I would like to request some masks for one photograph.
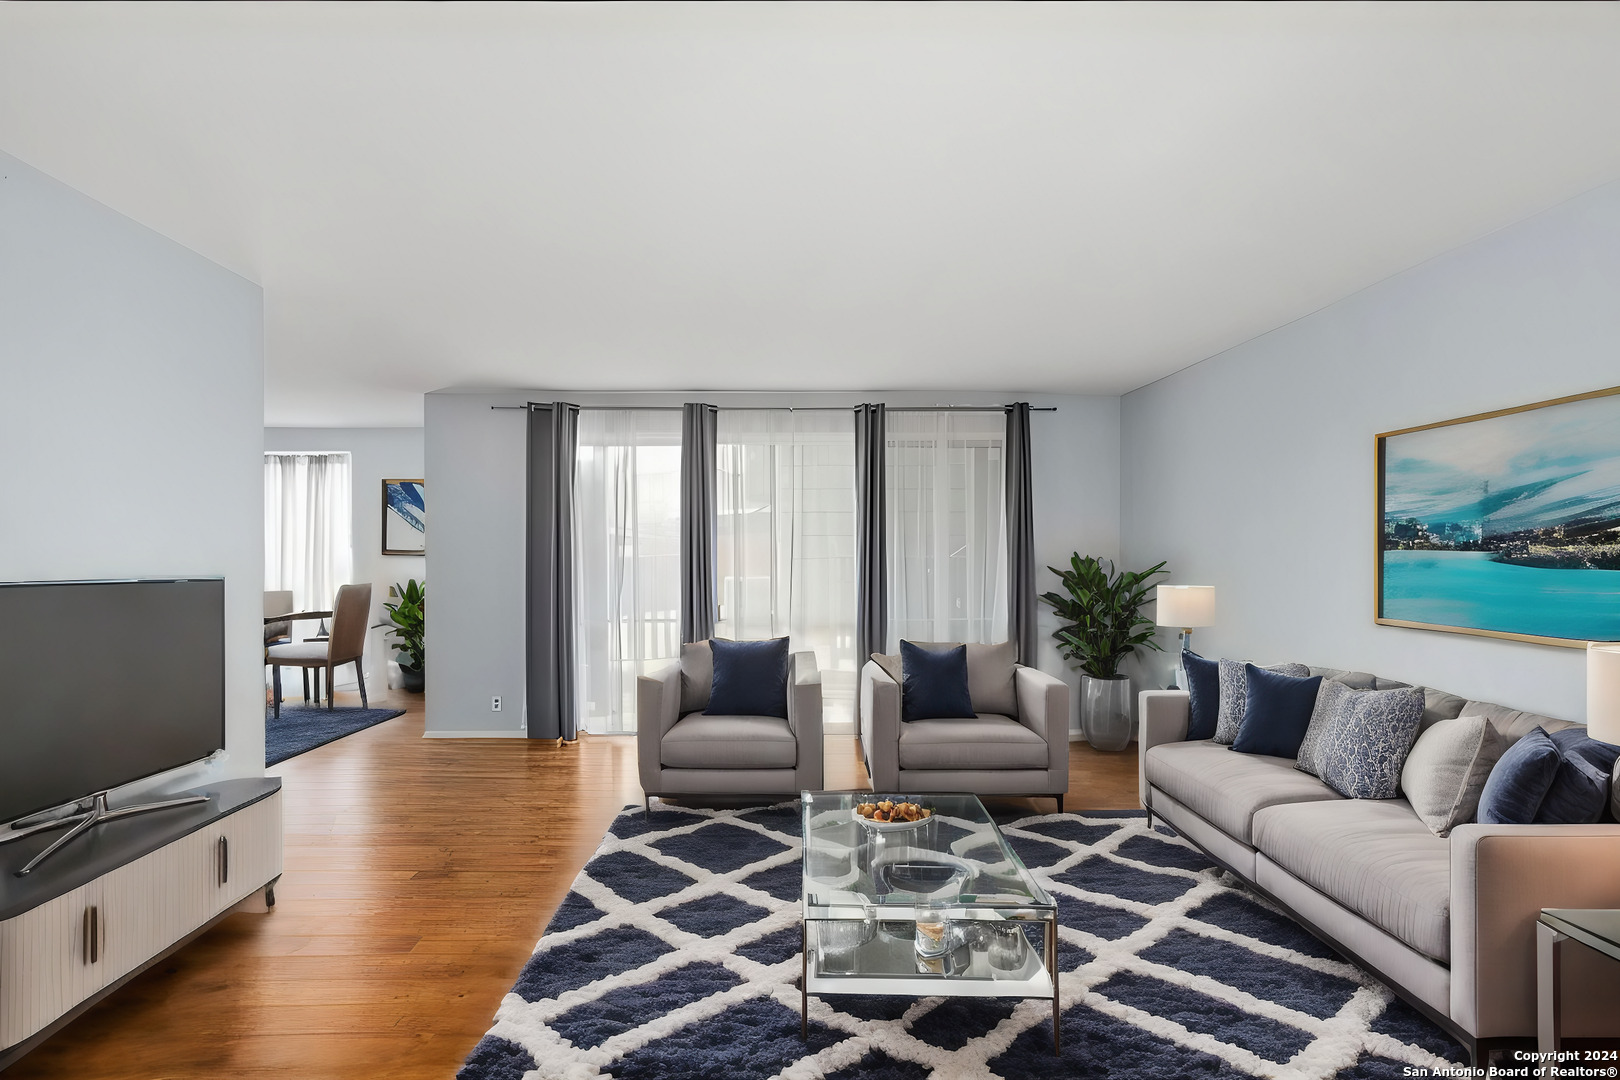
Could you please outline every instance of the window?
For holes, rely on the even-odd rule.
[[[292,452],[265,453],[265,590],[292,590],[294,611],[331,610],[338,587],[351,581],[353,559],[352,546],[351,455],[347,452],[312,453]]]
[[[579,415],[575,507],[575,561],[577,680],[581,730],[597,734],[634,732],[636,725],[636,678],[676,662],[680,654],[680,501],[681,413],[677,410],[582,410]]]
[[[896,410],[888,412],[886,441],[888,614],[888,650],[897,652],[899,639],[919,641],[993,642],[1007,640],[1007,544],[1004,487],[1005,416],[998,412],[950,411],[913,412]]]
[[[721,409],[717,418],[717,587],[720,609],[715,635],[739,640],[789,636],[793,651],[814,651],[822,675],[824,718],[829,722],[852,720],[858,666],[854,652],[855,596],[855,459],[853,413],[847,410]]]

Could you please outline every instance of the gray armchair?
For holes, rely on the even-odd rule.
[[[1011,644],[983,645],[968,643],[969,696],[977,716],[902,722],[898,656],[868,661],[862,668],[860,690],[860,738],[874,791],[888,793],[967,792],[983,795],[1054,797],[1061,812],[1069,784],[1069,686],[1039,669],[1014,664]]]
[[[731,795],[796,795],[802,790],[821,790],[824,784],[821,679],[812,651],[790,655],[786,719],[764,716],[706,716],[714,663],[708,641],[683,646],[681,662],[656,674],[638,677],[637,747],[640,778],[649,808],[651,797]]]

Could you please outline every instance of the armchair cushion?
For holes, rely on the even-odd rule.
[[[992,713],[1010,716],[1019,715],[1015,685],[1016,651],[1013,642],[990,643],[966,643],[966,649],[969,696],[973,713]],[[873,653],[870,657],[898,684],[903,683],[901,655]],[[955,647],[958,643],[913,642],[922,648],[936,651]]]
[[[974,717],[933,718],[914,721],[902,725],[899,738],[898,758],[901,769],[930,770],[1045,769],[1048,764],[1048,747],[1045,739],[1020,722],[1004,715],[982,714]]]
[[[681,714],[704,711],[708,706],[713,678],[713,655],[708,639],[698,642],[682,644],[679,667],[680,675],[680,696],[679,709]]]
[[[797,763],[797,741],[785,718],[757,715],[714,715],[693,712],[683,717],[664,736],[660,745],[660,761],[666,768],[717,769],[793,769]]]
[[[938,718],[971,716],[975,712],[969,692],[968,671],[965,644],[937,650],[923,648],[909,641],[900,641],[903,674],[902,691],[902,720],[908,722]]]
[[[733,641],[717,638],[709,640],[713,658],[713,679],[706,714],[713,716],[759,715],[788,719],[787,694],[789,667],[789,640],[783,637],[759,641]]]

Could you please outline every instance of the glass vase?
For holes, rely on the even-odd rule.
[[[1132,735],[1131,686],[1129,677],[1101,678],[1083,675],[1081,681],[1081,729],[1089,744],[1095,749],[1112,752],[1122,751],[1128,746]]]

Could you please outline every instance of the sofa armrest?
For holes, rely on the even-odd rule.
[[[1019,722],[1033,731],[1048,744],[1048,769],[1067,772],[1069,751],[1069,686],[1059,678],[1033,667],[1018,664],[1013,671]]]
[[[1620,897],[1620,824],[1572,825],[1498,825],[1464,824],[1451,832],[1451,1017],[1479,1038],[1533,1036],[1537,1029],[1536,923],[1542,908],[1612,908]],[[1613,1016],[1620,994],[1611,966],[1585,969],[1585,960],[1601,960],[1596,955],[1567,964],[1564,982],[1565,1034],[1614,1033]]]
[[[822,704],[822,678],[813,652],[794,653],[790,660],[790,681],[787,705],[788,722],[797,742],[797,784],[801,790],[819,791],[824,789],[824,752]]]
[[[661,763],[661,740],[679,718],[681,671],[679,664],[673,664],[658,673],[637,677],[637,747],[638,769],[644,792],[656,795],[660,786],[658,780]]]
[[[1184,690],[1146,690],[1139,693],[1139,711],[1140,723],[1138,743],[1139,797],[1143,806],[1151,809],[1148,784],[1145,773],[1145,763],[1148,750],[1162,743],[1185,741],[1187,734],[1189,719],[1189,693]]]
[[[873,790],[895,789],[898,784],[898,741],[900,729],[901,701],[899,685],[874,661],[868,660],[862,668],[860,692],[862,741]]]

